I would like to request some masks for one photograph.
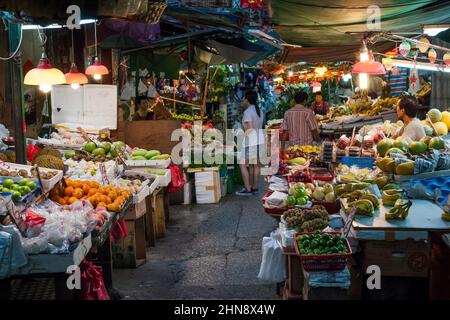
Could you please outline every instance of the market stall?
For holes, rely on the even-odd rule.
[[[446,111],[442,113],[434,109],[428,112],[428,122],[423,122],[423,126],[438,127],[438,130],[427,130],[428,136],[416,142],[403,138],[391,139],[402,126],[388,122],[354,130],[351,138],[341,137],[334,141],[324,142],[321,147],[307,146],[292,146],[281,152],[278,173],[266,179],[269,190],[262,200],[264,211],[279,221],[279,227],[272,235],[266,249],[263,240],[263,259],[259,278],[280,281],[284,284],[283,298],[289,300],[360,299],[364,296],[370,299],[396,298],[394,282],[409,278],[422,279],[429,285],[430,298],[442,294],[442,286],[436,283],[436,275],[443,272],[436,262],[437,250],[445,249],[445,234],[450,231],[448,212],[448,149],[446,131],[439,123],[448,116]],[[367,271],[373,264],[381,268],[381,280],[386,289],[370,294],[364,286],[365,280],[372,273]],[[275,259],[281,255],[285,256],[285,263]]]

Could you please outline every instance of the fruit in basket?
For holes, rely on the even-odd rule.
[[[395,172],[398,175],[412,175],[414,174],[414,170],[415,162],[413,161],[409,161],[411,162],[405,162],[398,165],[397,166]]]
[[[414,142],[413,142],[408,145],[409,152],[413,155],[419,155],[425,153],[428,148],[428,147],[425,143],[418,141]]]
[[[448,129],[447,125],[443,122],[438,122],[433,124],[436,130],[437,135],[444,136],[448,134]]]
[[[432,122],[435,123],[441,121],[442,117],[442,115],[441,111],[435,108],[431,109],[430,109],[427,114]]]
[[[293,206],[297,204],[297,199],[293,196],[288,196],[287,199],[287,205],[289,206]]]
[[[303,206],[307,204],[308,202],[308,198],[306,195],[305,197],[301,197],[297,198],[296,203],[298,205]]]
[[[377,147],[377,151],[380,156],[383,157],[385,156],[387,151],[393,147],[394,142],[392,139],[386,138],[378,142]]]
[[[148,160],[143,156],[133,156],[132,155],[131,160]]]
[[[160,155],[160,151],[156,150],[150,150],[146,152],[145,157],[148,160],[156,156]]]
[[[86,152],[92,153],[96,148],[97,150],[97,146],[94,142],[90,141],[88,142],[84,145],[83,150],[88,151]]]
[[[333,187],[330,183],[327,183],[323,185],[323,190],[325,194],[327,194],[333,192],[334,192],[334,188]]]
[[[295,158],[288,160],[288,164],[291,165],[304,165],[306,163],[306,159],[302,157],[298,157],[296,158]]]
[[[308,255],[315,254],[330,254],[347,253],[348,250],[344,241],[339,235],[335,235],[324,233],[317,232],[311,235],[302,235],[298,236],[296,240],[300,253]]]
[[[439,149],[437,150],[445,149],[445,141],[440,137],[434,137],[432,138],[431,138],[428,145],[430,149]]]

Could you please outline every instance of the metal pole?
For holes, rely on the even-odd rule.
[[[15,143],[16,161],[17,163],[26,164],[26,138],[25,134],[26,130],[24,105],[23,88],[22,78],[23,80],[21,59],[19,53],[19,58],[14,58],[9,61],[10,86],[11,102],[13,113],[14,135]],[[21,34],[21,24],[8,23],[8,42],[10,51],[15,49],[19,45]]]

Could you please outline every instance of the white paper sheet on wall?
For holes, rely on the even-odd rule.
[[[54,85],[52,89],[51,97],[52,119],[53,124],[68,123],[76,123],[82,126],[94,127],[99,129],[108,128],[112,130],[117,129],[117,86],[113,85],[85,85],[75,90],[66,85]]]

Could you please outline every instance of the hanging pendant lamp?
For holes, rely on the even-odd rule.
[[[81,84],[85,84],[89,82],[85,74],[79,72],[76,65],[74,61],[74,48],[73,33],[73,29],[72,32],[72,49],[71,47],[72,62],[71,67],[68,74],[67,72],[65,75],[66,83],[71,85],[70,86],[74,89],[78,89]]]
[[[42,54],[37,66],[37,67],[32,69],[27,72],[24,78],[24,85],[35,85],[39,86],[39,89],[45,93],[51,92],[51,85],[62,84],[66,82],[63,72],[56,68],[53,68],[45,52],[45,44],[47,40],[45,33],[42,33],[38,28],[38,33],[41,43],[42,50]]]
[[[368,51],[365,41],[363,41],[361,50],[360,55],[360,61],[353,65],[352,72],[354,74],[358,74],[379,75],[383,75],[387,73],[382,63],[374,60],[372,52]]]
[[[45,52],[43,52],[38,64],[36,68],[34,68],[27,72],[24,78],[24,85],[35,85],[39,86],[39,89],[45,93],[51,92],[51,86],[54,85],[67,83],[64,74],[58,69],[52,67],[48,58]]]
[[[103,65],[100,62],[98,58],[97,45],[97,39],[96,22],[94,22],[94,26],[95,46],[95,55],[93,63],[86,69],[85,73],[88,75],[92,75],[95,80],[100,80],[102,76],[102,75],[106,75],[109,74],[109,70]]]

